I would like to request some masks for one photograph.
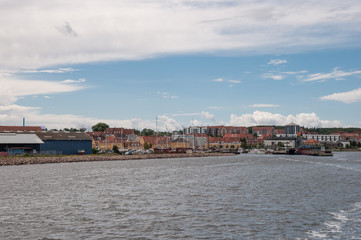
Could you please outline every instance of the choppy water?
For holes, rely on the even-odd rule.
[[[102,162],[73,163],[0,167],[0,239],[192,239],[318,239],[361,239],[361,157],[361,153],[336,153],[334,157],[283,156],[261,155],[241,155],[228,157]]]

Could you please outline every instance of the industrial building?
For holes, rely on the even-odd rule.
[[[36,132],[35,134],[45,143],[40,145],[40,154],[44,154],[57,155],[61,154],[65,155],[80,154],[92,154],[92,138],[88,135],[86,133],[80,132],[68,133],[70,132]]]
[[[39,132],[12,132],[0,133],[0,155],[20,155],[26,153],[32,154],[51,155],[57,155],[92,154],[92,138],[85,133],[77,132],[73,133],[67,132]]]
[[[39,153],[40,151],[40,145],[44,144],[44,142],[35,134],[28,134],[6,133],[0,133],[0,155],[20,155],[26,153]]]

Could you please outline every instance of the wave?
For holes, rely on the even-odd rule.
[[[351,209],[347,210],[341,210],[337,212],[330,212],[332,219],[323,223],[320,229],[309,231],[308,234],[311,239],[331,239],[329,238],[338,239],[360,239],[361,234],[361,230],[359,227],[361,223],[361,201],[352,205]]]

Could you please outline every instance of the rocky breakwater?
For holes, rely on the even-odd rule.
[[[198,153],[182,154],[176,153],[174,154],[155,154],[133,155],[99,155],[101,154],[93,155],[81,155],[59,156],[18,156],[4,157],[0,157],[0,166],[13,165],[41,164],[54,163],[79,162],[104,161],[134,160],[156,159],[165,158],[181,158],[202,157],[219,156],[234,155],[231,153]]]

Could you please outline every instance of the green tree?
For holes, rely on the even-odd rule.
[[[119,153],[119,151],[118,146],[114,145],[113,146],[112,151],[113,149],[114,153]]]
[[[154,130],[145,128],[141,131],[141,136],[153,136],[154,134]]]
[[[145,150],[152,148],[152,144],[150,143],[145,142],[144,145],[144,149],[147,149]]]
[[[241,144],[241,148],[243,149],[247,149],[248,147],[247,143],[245,142],[247,141],[242,141]]]
[[[103,132],[108,128],[109,128],[109,125],[105,123],[100,122],[96,124],[97,125],[92,126],[92,130],[94,131],[98,131]]]

